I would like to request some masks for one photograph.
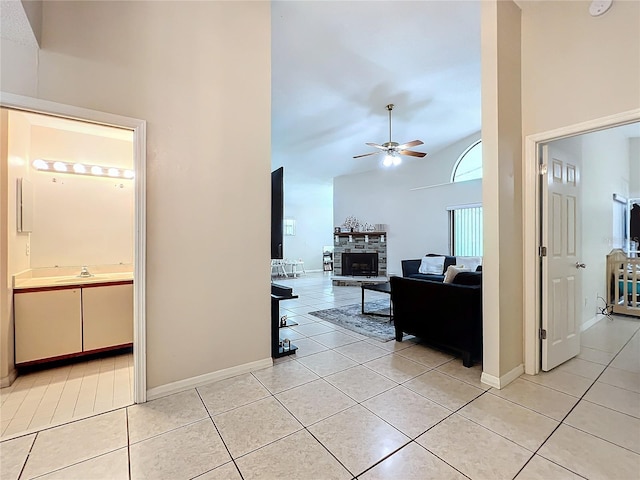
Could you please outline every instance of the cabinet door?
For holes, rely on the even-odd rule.
[[[82,348],[81,292],[78,288],[24,293],[14,293],[15,331],[15,351],[16,363],[20,363],[81,352]]]
[[[118,285],[94,287],[83,287],[82,293],[83,327],[84,351],[131,343],[133,342],[133,283],[124,285]]]

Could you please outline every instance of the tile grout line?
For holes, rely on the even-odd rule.
[[[355,404],[364,408],[368,412],[372,414],[385,423],[409,439],[407,443],[390,453],[360,473],[354,476],[354,478],[373,468],[380,463],[381,463],[396,453],[400,450],[416,440],[417,438],[425,433],[463,408],[467,405],[475,400],[489,391],[481,388],[482,392],[472,399],[467,402],[451,413],[414,438],[410,437],[396,427],[362,404],[371,399],[381,395],[397,387],[401,386],[433,403],[448,410],[450,409],[421,394],[403,385],[403,384],[415,378],[431,371],[436,371],[455,380],[475,388],[479,388],[444,372],[437,370],[438,367],[455,360],[460,360],[457,356],[444,362],[436,366],[428,366],[413,360],[407,357],[402,357],[410,361],[422,366],[429,368],[428,370],[415,377],[409,379],[402,383],[400,383],[381,374],[361,363],[337,372],[324,376],[319,376],[320,378],[285,390],[276,394],[270,392],[271,394],[283,407],[289,413],[297,420],[301,423],[299,419],[276,397],[276,395],[299,387],[318,380],[323,380],[344,395],[357,403]],[[395,383],[395,385],[361,401],[357,400],[327,380],[326,377],[349,370],[357,366],[362,366],[383,377]],[[354,405],[339,411],[308,426],[303,425],[304,429],[308,431],[338,462],[346,468],[324,444],[310,431],[307,429],[310,427],[328,419],[356,405]],[[416,444],[422,448],[424,448],[432,454],[455,470],[460,471],[448,463],[426,448],[416,442]],[[382,358],[385,356],[394,354],[394,351],[389,351],[387,354],[368,361],[372,361],[378,358]],[[517,445],[519,445],[508,438],[504,437],[507,440]],[[330,351],[340,347],[330,348],[329,346]],[[277,442],[279,439],[269,443],[269,444]],[[254,450],[255,451],[264,447],[264,446]],[[352,472],[348,469],[347,470],[350,474]],[[479,425],[483,428],[487,428],[481,425]],[[269,390],[264,384],[263,386]],[[469,478],[461,472],[465,477]],[[257,377],[256,380],[260,381]],[[248,454],[253,452],[249,452]]]
[[[128,475],[128,479],[131,480],[132,475],[131,470],[131,449],[130,436],[128,408],[125,407],[125,419],[126,423],[127,443],[127,457]]]
[[[631,341],[638,331],[634,332],[625,343],[593,381],[569,411],[565,415],[558,424],[541,444],[535,451],[533,456],[523,465],[514,478],[526,467],[534,456],[537,455],[540,450],[560,427],[562,424],[572,428],[576,428],[570,425],[565,423],[565,421],[568,417],[575,409],[581,401],[589,401],[584,399],[584,398],[590,390],[597,382],[606,370],[622,351]],[[587,432],[584,432],[594,437],[616,446],[621,447],[614,443]],[[553,463],[557,463],[541,455],[540,456]],[[565,466],[560,466],[572,472],[578,474]],[[581,431],[583,430],[577,429]]]
[[[36,440],[38,436],[39,432],[36,432],[29,448],[29,450],[20,470],[19,474],[17,478],[19,480],[20,480],[23,474],[26,467],[26,465],[32,452]]]
[[[226,450],[242,480],[244,480],[244,477],[237,464],[235,459],[231,453],[228,446],[221,433],[213,418],[213,416],[209,410],[196,386],[194,389],[206,411],[210,420],[223,444]],[[220,465],[212,469],[199,475],[212,471],[220,467],[225,464]]]

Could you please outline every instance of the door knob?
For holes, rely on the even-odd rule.
[[[584,263],[576,262],[576,264],[575,265],[577,269],[583,268],[582,269],[586,268],[586,264]]]

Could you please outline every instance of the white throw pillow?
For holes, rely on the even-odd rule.
[[[445,274],[445,277],[443,283],[452,283],[455,277],[459,272],[466,271],[473,271],[464,265],[450,265],[447,270]]]
[[[458,266],[463,265],[468,269],[472,271],[476,271],[477,267],[482,265],[482,256],[460,256],[456,258],[456,263]]]
[[[422,258],[421,264],[418,271],[423,274],[434,274],[441,275],[443,274],[445,257],[444,256],[428,257],[426,256]]]

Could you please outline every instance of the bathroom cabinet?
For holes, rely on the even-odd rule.
[[[82,287],[83,338],[83,347],[84,351],[132,343],[133,339],[133,284],[109,286],[89,287]]]
[[[133,281],[69,287],[56,287],[21,290],[14,290],[15,340],[15,364],[28,364],[74,356],[131,345],[133,341]]]
[[[18,364],[51,357],[57,357],[72,354],[82,350],[82,329],[81,288],[74,288],[21,293],[14,295],[15,329],[15,360]]]

